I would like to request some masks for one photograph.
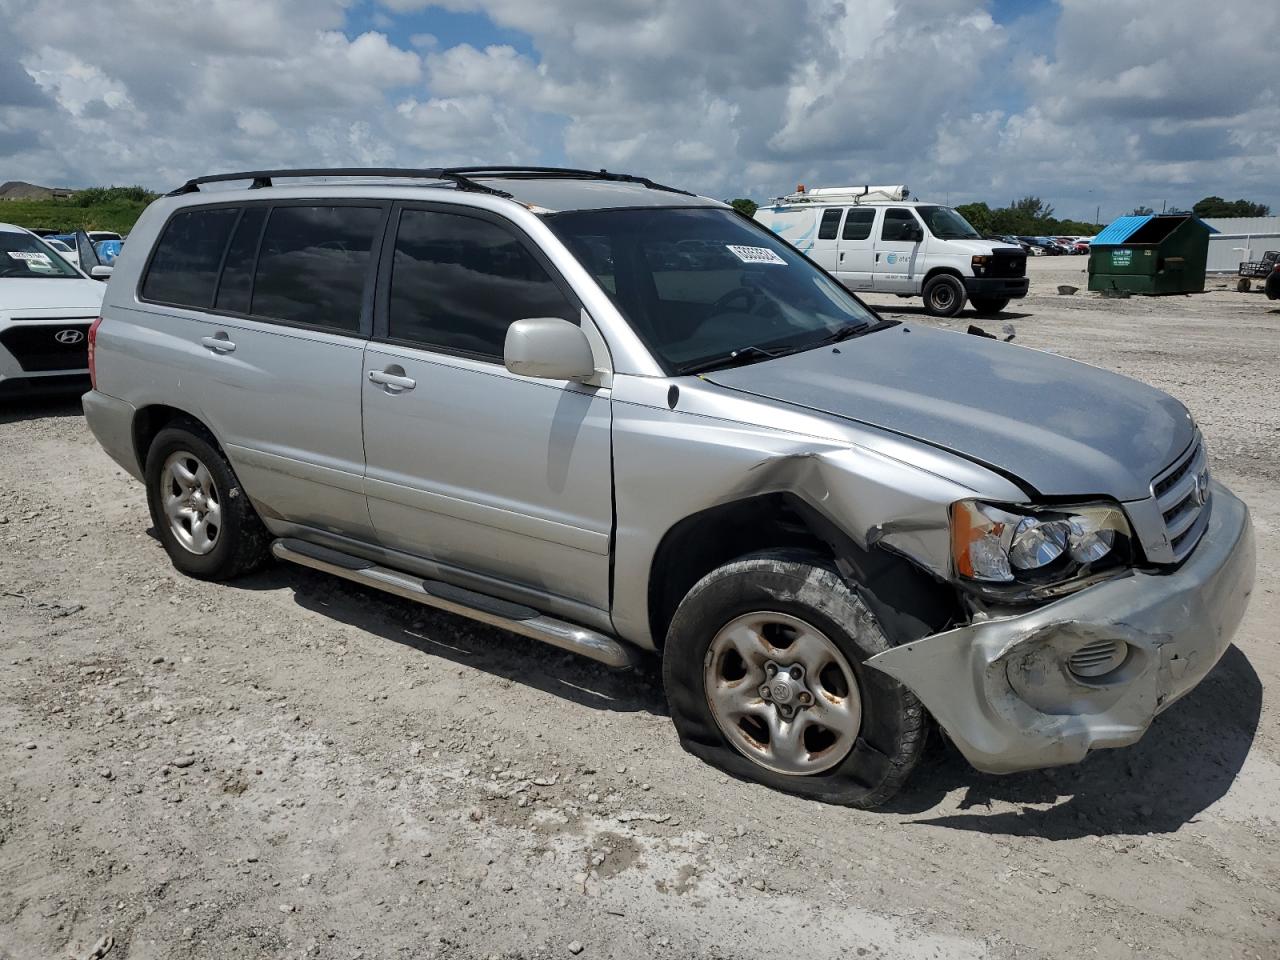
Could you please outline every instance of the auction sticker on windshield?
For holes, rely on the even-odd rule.
[[[8,254],[12,259],[43,263],[50,263],[49,258],[47,254],[40,252],[16,251],[9,251]]]
[[[786,265],[786,261],[770,249],[762,247],[739,245],[726,245],[728,249],[744,263],[753,263]]]

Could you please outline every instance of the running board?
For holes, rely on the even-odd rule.
[[[489,596],[439,581],[422,579],[351,555],[296,539],[275,539],[271,551],[278,558],[342,577],[350,581],[481,622],[585,656],[616,668],[634,667],[639,658],[637,649],[604,634],[545,615],[532,608]]]

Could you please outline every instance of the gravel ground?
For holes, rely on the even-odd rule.
[[[1259,539],[1258,588],[1236,644],[1199,689],[1162,716],[1138,746],[1096,754],[1079,767],[1001,778],[979,775],[937,740],[908,789],[888,811],[862,812],[819,805],[730,780],[679,750],[653,667],[629,675],[299,568],[276,566],[234,585],[203,584],[176,575],[149,529],[143,491],[101,453],[72,402],[47,402],[0,409],[0,957],[87,957],[110,943],[109,957],[535,958],[850,957],[1276,957],[1280,942],[1276,621],[1280,458],[1280,309],[1260,296],[1216,288],[1204,296],[1121,300],[1056,296],[1057,283],[1084,285],[1083,258],[1032,260],[1033,294],[986,328],[1015,324],[1018,342],[1076,357],[1151,382],[1185,399],[1204,428],[1216,474],[1250,502]],[[907,322],[929,322],[910,300],[879,301]]]

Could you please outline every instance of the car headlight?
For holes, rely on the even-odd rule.
[[[1055,507],[1001,505],[968,499],[951,504],[951,536],[954,571],[962,580],[1003,593],[1006,588],[1026,587],[1032,596],[1053,593],[1101,572],[1123,567],[1131,561],[1130,528],[1124,513],[1117,504],[1101,503]]]

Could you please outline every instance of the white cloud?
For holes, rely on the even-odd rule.
[[[0,155],[7,177],[76,183],[139,181],[159,187],[217,168],[370,163],[553,162],[633,171],[716,195],[770,196],[802,182],[908,182],[919,195],[1000,202],[1035,192],[1076,216],[1100,202],[1112,212],[1165,198],[1186,205],[1207,193],[1247,196],[1280,206],[1280,82],[1271,48],[1280,32],[1280,6],[1220,4],[1207,27],[1201,0],[1070,0],[997,24],[989,4],[962,0],[554,0],[368,0],[357,17],[352,0],[125,0],[81,5],[68,17],[66,0],[0,0]],[[517,44],[445,44],[432,32],[430,7],[485,16]]]

